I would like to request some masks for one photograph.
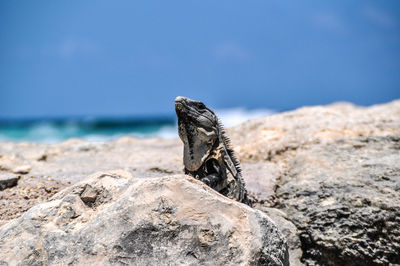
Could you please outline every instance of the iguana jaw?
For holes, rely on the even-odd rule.
[[[175,110],[177,115],[179,119],[193,119],[197,118],[195,117],[201,114],[199,112],[195,107],[193,103],[196,101],[191,100],[191,99],[180,96],[178,96],[175,100]]]
[[[179,120],[180,119],[185,121],[190,121],[196,124],[196,126],[200,126],[209,130],[216,129],[217,119],[213,111],[208,108],[201,102],[192,100],[186,97],[178,96],[175,100],[175,110]]]

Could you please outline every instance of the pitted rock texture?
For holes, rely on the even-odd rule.
[[[326,146],[317,146],[297,152],[296,156],[290,161],[288,169],[278,183],[277,194],[279,208],[283,210],[298,229],[303,252],[302,260],[308,264],[333,265],[377,265],[400,264],[400,135],[395,136],[363,138],[340,140]]]
[[[320,262],[324,264],[337,263],[356,265],[366,261],[370,264],[396,263],[397,257],[392,255],[399,242],[396,228],[400,227],[398,219],[389,213],[398,214],[399,207],[392,211],[393,206],[399,206],[397,171],[399,163],[396,139],[400,134],[400,100],[363,108],[345,102],[324,106],[306,107],[249,121],[228,130],[232,145],[241,162],[244,178],[249,194],[258,199],[254,207],[266,212],[276,223],[288,240],[291,265],[312,264]],[[17,186],[0,190],[0,226],[10,220],[18,217],[36,204],[48,201],[56,192],[75,184],[94,172],[122,169],[139,178],[159,177],[183,173],[182,144],[178,139],[141,139],[124,137],[114,141],[104,142],[90,142],[74,139],[55,144],[15,143],[0,143],[0,175],[10,176],[23,170]],[[104,193],[97,198],[98,191],[91,185],[79,191],[80,199],[87,208],[98,208],[111,198]],[[334,224],[324,226],[328,220]],[[340,227],[335,229],[337,220]]]
[[[183,173],[181,146],[178,139],[143,139],[124,137],[115,141],[105,142],[88,142],[77,139],[71,139],[64,142],[52,144],[24,143],[0,142],[0,176],[15,176],[14,172],[24,171],[19,180],[18,185],[4,190],[0,190],[0,226],[8,220],[18,217],[32,206],[47,200],[59,191],[82,180],[97,171],[107,171],[115,169],[123,169],[138,177],[144,178]]]
[[[281,160],[289,154],[301,148],[320,144],[324,145],[335,142],[337,140],[373,136],[387,136],[400,134],[400,99],[392,102],[368,107],[362,107],[347,103],[339,103],[323,106],[302,107],[296,110],[277,114],[248,121],[229,130],[228,133],[233,141],[235,150],[242,162],[266,160],[270,161]]]
[[[0,227],[0,265],[76,265],[222,265],[289,265],[286,241],[273,222],[263,213],[224,197],[199,181],[184,175],[147,179],[132,178],[129,172],[120,170],[106,173],[98,173],[81,182],[62,191],[54,196],[51,201],[35,206],[18,218]]]

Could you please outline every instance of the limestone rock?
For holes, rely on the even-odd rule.
[[[296,110],[249,121],[231,129],[228,133],[243,168],[243,174],[249,193],[258,199],[255,207],[266,212],[276,223],[288,240],[291,263],[298,266],[300,256],[304,263],[341,263],[345,259],[347,264],[357,265],[361,263],[376,264],[398,263],[394,250],[400,250],[396,228],[399,228],[398,211],[399,207],[398,154],[396,139],[400,134],[400,99],[389,103],[366,107],[361,107],[346,103],[301,108]],[[57,192],[81,181],[95,171],[108,171],[112,169],[123,169],[135,177],[148,178],[167,176],[182,173],[182,143],[177,139],[142,139],[123,137],[117,140],[106,142],[87,142],[75,139],[55,144],[15,143],[0,143],[0,173],[9,176],[15,168],[21,165],[29,165],[33,168],[18,181],[17,186],[0,191],[0,225],[19,216],[34,205],[46,201]],[[90,184],[79,189],[54,200],[59,200],[70,193],[78,195],[85,208],[99,209],[111,200],[110,195]]]
[[[296,110],[277,114],[261,118],[248,121],[229,130],[228,134],[233,140],[233,146],[242,161],[248,161],[271,160],[277,157],[277,160],[281,160],[280,155],[288,153],[294,152],[299,148],[306,148],[313,145],[326,145],[340,139],[374,136],[387,136],[400,134],[400,99],[386,104],[375,105],[367,108],[353,105],[348,103],[340,103],[323,106],[302,107]]]
[[[51,144],[25,143],[0,142],[0,172],[12,176],[14,171],[23,165],[31,167],[29,173],[21,176],[17,186],[9,190],[0,191],[0,225],[8,220],[19,216],[33,205],[46,201],[55,193],[71,185],[81,181],[96,171],[109,171],[115,169],[123,169],[138,177],[144,178],[183,173],[181,142],[177,139],[144,139],[124,137],[115,141],[105,142],[87,142],[82,140],[72,139],[64,142]]]
[[[287,241],[289,249],[289,257],[291,266],[295,266],[304,265],[301,261],[301,259],[303,252],[301,248],[301,243],[296,226],[291,222],[286,214],[282,211],[275,208],[261,207],[259,208],[268,215],[275,223],[279,229],[285,237]]]
[[[135,265],[289,265],[286,242],[274,223],[263,213],[240,203],[225,198],[200,182],[187,176],[179,175],[148,179],[131,178],[131,174],[125,171],[115,171],[106,173],[98,173],[81,182],[62,191],[54,196],[51,201],[35,206],[18,218],[0,227],[0,265],[35,265],[48,264],[67,265],[71,264],[92,265],[126,264]]]
[[[13,171],[13,173],[18,174],[28,174],[31,169],[31,166],[29,165],[20,165],[22,166],[17,166]]]
[[[328,145],[320,145],[304,150],[298,151],[296,155],[290,162],[286,172],[278,183],[277,191],[278,206],[297,227],[303,251],[303,260],[309,264],[317,263],[321,265],[377,265],[400,264],[400,135],[395,136],[359,138],[340,140]]]

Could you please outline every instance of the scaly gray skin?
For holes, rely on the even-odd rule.
[[[218,192],[230,198],[251,206],[251,202],[248,198],[244,182],[241,175],[240,165],[231,148],[229,139],[226,137],[225,132],[222,126],[214,112],[208,108],[201,102],[178,96],[175,101],[175,108],[178,119],[178,132],[180,137],[184,144],[184,158],[185,174],[191,175],[195,178],[200,180]]]

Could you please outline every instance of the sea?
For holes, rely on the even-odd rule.
[[[106,141],[116,139],[123,136],[129,136],[143,138],[149,137],[168,138],[174,138],[178,137],[177,130],[177,119],[173,114],[164,116],[132,117],[78,117],[56,118],[8,119],[0,119],[0,141],[25,142],[52,143],[60,142],[72,138],[78,138],[89,141]],[[243,108],[233,108],[229,109],[214,110],[226,128],[232,127],[248,120],[273,114],[276,111],[267,109],[255,109],[251,110]]]

